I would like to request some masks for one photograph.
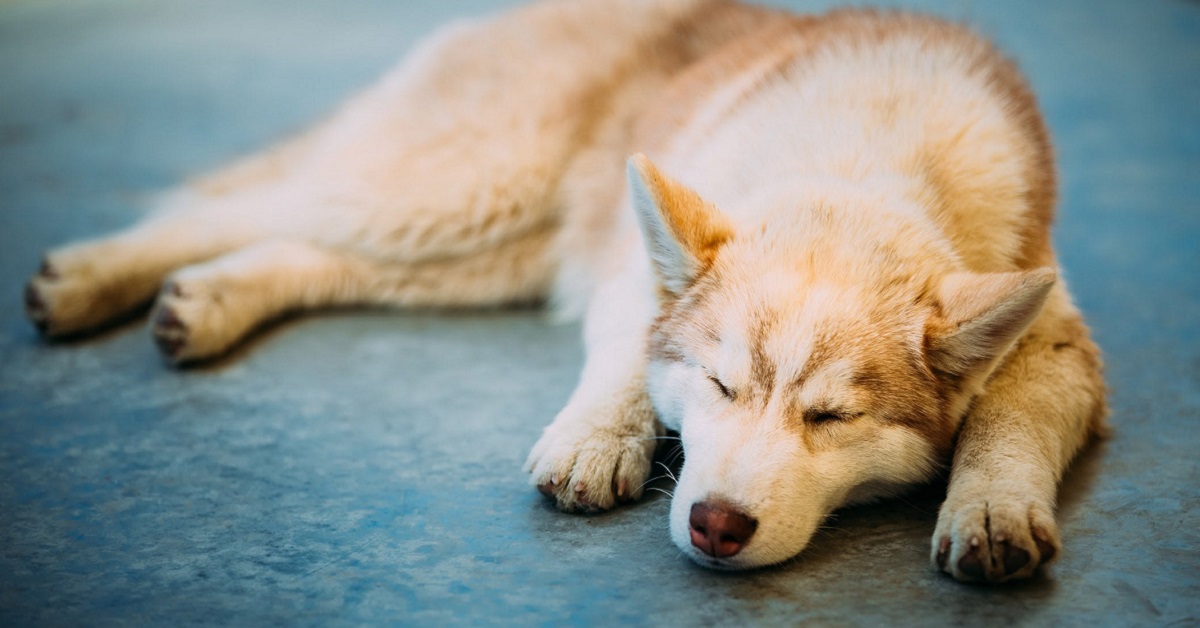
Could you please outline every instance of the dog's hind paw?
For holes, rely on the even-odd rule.
[[[101,311],[105,305],[100,284],[92,278],[89,267],[71,268],[48,255],[43,261],[38,271],[26,285],[24,293],[25,315],[43,336],[54,338],[70,336],[89,329],[102,323],[107,313]]]
[[[69,337],[98,328],[136,307],[140,300],[137,287],[112,279],[112,269],[103,268],[104,256],[89,246],[79,245],[47,253],[37,273],[30,278],[24,289],[24,308],[26,316],[42,335],[51,338]]]
[[[225,352],[244,332],[245,325],[239,321],[219,283],[173,278],[164,284],[150,316],[152,337],[162,354],[173,363],[180,364],[210,358]]]
[[[981,494],[979,498],[967,499],[948,498],[941,509],[932,543],[931,559],[936,568],[962,581],[994,584],[1029,577],[1058,554],[1061,546],[1058,530],[1051,508],[1032,499]]]
[[[656,442],[654,427],[628,424],[595,426],[578,422],[565,421],[560,418],[548,427],[532,450],[526,463],[526,470],[532,474],[532,483],[542,493],[555,501],[558,508],[565,512],[597,512],[609,509],[620,503],[637,500],[642,496],[649,473]]]

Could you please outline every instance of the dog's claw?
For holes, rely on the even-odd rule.
[[[945,569],[949,552],[951,545],[951,538],[945,537],[941,539],[936,557],[936,563],[939,569]]]
[[[163,354],[172,359],[176,358],[181,350],[184,343],[179,338],[169,338],[157,335],[153,338],[157,346]]]
[[[43,258],[39,268],[38,275],[43,278],[49,280],[54,280],[59,279],[60,275],[50,262],[48,259]]]
[[[26,286],[24,296],[24,302],[27,315],[40,333],[45,334],[48,329],[48,322],[45,303],[40,293],[34,284],[31,283]]]
[[[153,335],[155,343],[167,358],[176,359],[186,343],[187,327],[170,307],[161,307],[156,314],[153,326]]]
[[[1041,557],[1041,562],[1044,564],[1050,562],[1056,554],[1056,549],[1054,545],[1043,537],[1039,532],[1035,531],[1032,535],[1035,544]]]
[[[172,309],[168,307],[160,308],[155,321],[156,326],[165,329],[187,330],[185,326]]]

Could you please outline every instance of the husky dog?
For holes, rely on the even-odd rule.
[[[52,250],[25,292],[28,316],[49,338],[85,333],[154,300],[150,329],[164,355],[179,364],[219,355],[265,321],[291,311],[353,304],[462,307],[549,300],[561,311],[585,315],[586,360],[577,389],[528,455],[532,483],[565,511],[599,511],[641,497],[659,435],[678,431],[686,456],[670,510],[671,538],[686,554],[705,567],[740,569],[778,563],[799,554],[825,516],[844,505],[891,495],[953,468],[930,549],[933,565],[961,580],[998,582],[1030,576],[1062,547],[1054,515],[1059,476],[1089,436],[1105,430],[1106,407],[1099,352],[1057,272],[1049,231],[1055,200],[1053,155],[1033,97],[1012,64],[965,28],[910,14],[846,11],[806,17],[724,0],[578,0],[535,4],[495,18],[449,27],[420,46],[404,63],[310,132],[170,193],[153,215],[125,232]]]

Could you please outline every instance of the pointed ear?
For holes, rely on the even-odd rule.
[[[932,365],[940,371],[959,376],[973,375],[1003,355],[1037,317],[1056,279],[1056,272],[1048,267],[1030,271],[1002,273],[957,273],[946,276],[937,291],[942,310],[941,316],[929,325],[927,332],[928,351]]]
[[[650,258],[663,288],[673,294],[680,294],[713,259],[718,248],[733,235],[732,225],[724,215],[689,188],[668,178],[659,171],[645,155],[638,153],[628,160],[627,173],[633,206],[641,227]]]

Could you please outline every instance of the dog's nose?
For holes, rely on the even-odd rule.
[[[689,519],[691,543],[705,554],[719,558],[730,557],[740,552],[750,540],[757,527],[757,521],[729,504],[716,501],[704,501],[693,504]]]

